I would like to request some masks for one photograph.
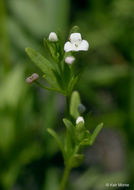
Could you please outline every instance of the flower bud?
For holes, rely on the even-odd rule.
[[[85,123],[84,122],[84,118],[81,116],[79,116],[76,120],[76,124],[80,123],[81,122]]]
[[[71,65],[75,60],[75,57],[71,56],[67,56],[65,59],[65,61],[66,63]]]
[[[28,84],[32,84],[31,83],[39,78],[39,75],[36,73],[34,73],[26,79],[26,81]]]
[[[49,35],[49,39],[48,37],[49,41],[53,42],[57,42],[58,40],[57,34],[55,32],[51,32]]]
[[[86,111],[86,107],[82,104],[79,104],[78,106],[78,110],[80,114],[84,113]]]

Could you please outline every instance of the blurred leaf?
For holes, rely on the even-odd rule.
[[[14,142],[15,134],[16,130],[15,132],[15,128],[14,117],[13,119],[10,115],[9,117],[7,116],[1,116],[0,119],[0,148],[1,148],[3,152],[8,152],[11,147],[12,147],[12,143]]]
[[[4,189],[10,189],[14,186],[13,185],[15,182],[20,171],[21,167],[18,163],[14,163],[14,165],[13,165],[7,170],[5,171],[7,172],[3,172],[1,177],[2,181],[2,185]]]
[[[53,130],[49,128],[47,128],[47,132],[55,139],[64,157],[64,154],[65,156],[63,145],[57,133]]]
[[[63,118],[63,121],[66,127],[70,132],[73,136],[74,127],[71,121],[65,118]]]
[[[46,174],[44,188],[43,186],[43,190],[58,190],[59,188],[59,178],[57,169],[53,168],[49,168],[49,169]]]
[[[108,85],[112,84],[121,78],[124,78],[128,76],[129,74],[129,68],[125,65],[121,65],[123,66],[103,66],[95,68],[88,70],[86,69],[84,73],[83,71],[83,76],[85,79],[87,81],[94,84],[99,85]]]
[[[107,186],[106,188],[106,183],[117,182],[126,183],[127,176],[128,174],[122,171],[120,172],[115,172],[103,174],[100,170],[99,172],[96,168],[91,168],[82,174],[76,181],[71,184],[72,185],[72,189],[85,190],[93,189],[98,190],[103,190],[101,189],[107,190],[108,188]],[[111,189],[115,189],[115,187],[110,187]],[[90,177],[90,181],[89,179]]]
[[[1,22],[0,27],[0,43],[1,41],[0,46],[0,58],[3,63],[3,68],[4,66],[6,71],[10,65],[9,64],[10,59],[8,58],[10,58],[9,54],[10,54],[9,40],[7,27],[6,22],[7,24],[7,15],[6,8],[4,0],[1,0],[0,3],[0,24]]]
[[[20,153],[18,152],[17,156],[11,163],[11,165],[9,165],[9,168],[5,170],[2,174],[2,181],[3,185],[5,188],[6,189],[11,189],[16,180],[17,177],[20,171],[23,166],[29,163],[33,160],[37,158],[42,154],[42,150],[39,144],[37,143],[32,143],[34,144],[29,144],[31,145],[21,150]]]
[[[4,106],[15,107],[16,107],[21,96],[21,94],[23,94],[24,89],[25,85],[24,80],[24,68],[21,66],[17,66],[17,67],[13,69],[3,81],[1,86],[0,87],[0,109],[4,107]]]
[[[23,27],[17,24],[15,20],[11,17],[9,18],[8,19],[8,27],[10,38],[12,42],[16,47],[20,49],[24,52],[25,47],[31,46],[35,48],[38,48],[39,46],[38,44],[32,37],[27,34]],[[14,48],[13,46],[12,49]],[[14,52],[17,53],[19,52]]]
[[[20,153],[19,157],[18,158],[19,163],[20,161],[20,165],[24,165],[30,163],[31,161],[32,160],[33,160],[40,157],[40,156],[43,152],[41,147],[39,143],[33,142],[33,143],[23,149]]]
[[[65,28],[67,23],[68,13],[69,4],[68,0],[55,0],[57,1],[49,0],[40,0],[36,1],[32,0],[11,0],[9,1],[10,9],[17,18],[30,32],[38,37],[43,37],[44,35],[45,34],[51,32],[49,31],[54,31],[58,29],[56,28]]]

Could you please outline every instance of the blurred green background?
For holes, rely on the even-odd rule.
[[[78,71],[82,70],[81,78],[75,88],[80,92],[82,101],[86,108],[86,122],[91,132],[99,122],[104,122],[104,127],[93,146],[85,150],[85,160],[82,166],[73,170],[70,176],[67,188],[69,190],[104,190],[109,188],[104,184],[109,183],[130,183],[130,188],[112,188],[115,189],[134,189],[133,183],[134,183],[134,0],[0,0],[0,190],[58,190],[59,185],[64,166],[62,158],[58,148],[55,142],[45,131],[47,127],[56,129],[62,136],[64,132],[64,127],[62,122],[65,106],[65,100],[61,95],[52,93],[45,91],[34,85],[28,86],[25,82],[25,78],[34,72],[41,73],[32,64],[26,55],[25,51],[25,47],[31,47],[41,51],[45,55],[45,48],[43,48],[43,38],[48,36],[51,31],[57,32],[60,28],[61,33],[65,40],[71,27],[75,25],[79,26],[84,39],[88,40],[90,44],[90,49],[88,53],[81,53],[78,57],[79,61],[75,66]]]

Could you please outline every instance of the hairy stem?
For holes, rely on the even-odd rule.
[[[69,175],[71,169],[69,165],[68,164],[65,168],[61,182],[59,190],[64,190],[68,179]]]

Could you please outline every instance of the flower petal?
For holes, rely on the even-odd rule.
[[[70,39],[71,43],[79,42],[82,41],[82,38],[80,33],[73,33],[70,35]]]
[[[89,45],[88,41],[84,40],[83,39],[78,48],[78,51],[87,51],[89,47]]]
[[[64,46],[64,51],[67,52],[71,51],[75,51],[76,48],[75,47],[71,42],[66,42]]]

